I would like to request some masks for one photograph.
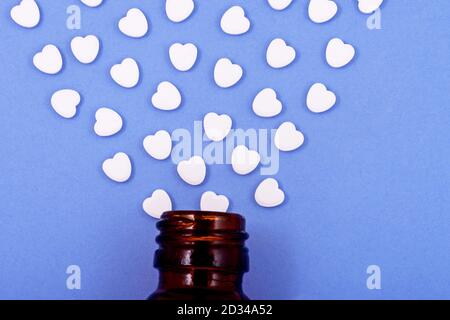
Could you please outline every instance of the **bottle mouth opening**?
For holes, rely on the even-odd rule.
[[[209,211],[189,210],[176,210],[163,213],[160,220],[157,224],[157,228],[160,230],[161,234],[168,233],[174,233],[193,232],[199,234],[235,233],[240,233],[248,236],[245,232],[245,218],[239,214],[235,213]]]
[[[155,238],[160,247],[155,253],[154,266],[161,269],[168,268],[190,267],[201,268],[212,268],[216,270],[226,270],[236,272],[246,272],[248,268],[248,251],[244,244],[249,235],[245,231],[245,218],[239,214],[209,211],[183,210],[165,212],[157,224],[160,234]]]
[[[231,212],[213,211],[207,210],[209,211],[201,210],[170,210],[172,211],[167,211],[163,213],[163,217],[165,215],[171,215],[175,214],[186,215],[192,214],[203,215],[227,216],[238,216],[242,218],[242,217],[243,216],[238,213]]]

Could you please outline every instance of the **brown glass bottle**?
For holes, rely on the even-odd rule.
[[[160,233],[156,238],[159,248],[155,253],[154,260],[154,265],[159,271],[159,284],[157,290],[148,298],[154,300],[241,300],[248,299],[242,290],[242,282],[243,274],[248,271],[249,266],[248,257],[248,249],[243,245],[248,236],[245,230],[245,220],[240,214],[200,211],[171,211],[163,214],[157,225]]]

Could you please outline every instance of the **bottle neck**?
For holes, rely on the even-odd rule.
[[[212,245],[209,243],[195,243],[178,245],[172,244],[160,247],[155,253],[154,266],[160,270],[159,288],[167,290],[177,289],[192,289],[215,290],[241,292],[243,274],[248,271],[248,250],[240,244],[233,244]]]
[[[153,296],[159,298],[176,296],[181,299],[202,298],[244,299],[246,295],[242,294],[242,284],[243,274],[248,271],[249,266],[248,249],[243,245],[248,236],[245,230],[245,219],[239,215],[227,213],[180,211],[165,212],[157,225],[160,232],[156,240],[160,247],[155,251],[154,266],[160,271],[159,283],[157,294]]]
[[[186,289],[213,290],[242,293],[242,283],[243,273],[230,273],[208,268],[177,268],[179,269],[161,270],[160,269],[158,290],[182,290]]]

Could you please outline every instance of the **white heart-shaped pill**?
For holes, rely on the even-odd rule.
[[[200,210],[204,211],[221,212],[227,212],[229,205],[229,201],[227,197],[223,195],[219,195],[214,192],[210,191],[207,191],[202,194],[200,202]]]
[[[127,15],[119,20],[118,26],[121,32],[126,35],[133,38],[140,38],[146,35],[148,31],[149,27],[148,21],[144,13],[140,9],[136,8],[128,9]]]
[[[204,130],[206,135],[210,140],[215,141],[220,141],[224,139],[229,133],[231,129],[232,125],[232,121],[231,117],[226,114],[219,115],[213,112],[210,112],[204,116],[203,123]]]
[[[308,109],[312,112],[317,113],[325,112],[334,106],[336,102],[336,96],[333,92],[328,90],[324,84],[320,83],[316,83],[311,86],[308,92],[307,97],[307,101],[306,101]]]
[[[130,177],[132,172],[132,167],[130,159],[127,154],[122,152],[117,152],[113,158],[107,159],[103,162],[102,168],[106,176],[112,180],[118,182],[123,182],[127,181]]]
[[[72,39],[71,44],[71,49],[73,54],[78,61],[85,64],[89,64],[93,62],[97,58],[100,48],[100,42],[98,38],[94,35],[89,35],[85,37],[78,36]]]
[[[232,35],[238,35],[246,33],[250,27],[250,20],[245,16],[245,12],[243,8],[239,6],[233,6],[226,11],[223,15],[221,19],[220,25],[222,30],[226,33]]]
[[[51,105],[54,110],[61,116],[68,119],[74,117],[77,111],[77,106],[80,104],[81,98],[80,94],[76,91],[71,89],[64,89],[55,92],[51,98]]]
[[[343,67],[352,61],[352,60],[355,55],[355,50],[353,46],[349,44],[345,44],[341,39],[337,38],[332,38],[329,42],[326,49],[326,59],[329,65],[334,68],[339,68]]]
[[[153,135],[149,135],[144,138],[143,142],[143,146],[145,150],[149,155],[158,160],[162,160],[166,159],[170,156],[172,149],[172,142],[170,134],[164,130],[159,130]]]
[[[277,148],[282,151],[292,151],[300,147],[304,142],[304,136],[301,132],[296,129],[295,125],[291,122],[283,122],[276,131],[274,139],[274,143]]]
[[[143,202],[142,206],[144,211],[149,215],[157,219],[159,219],[164,212],[172,210],[172,202],[169,195],[165,190],[161,189],[156,189],[149,198],[146,198]]]
[[[273,68],[282,68],[287,66],[294,61],[296,56],[296,52],[294,48],[290,46],[288,46],[284,40],[280,38],[275,38],[277,39],[272,40],[267,49],[266,56],[267,63]]]
[[[140,72],[139,67],[137,63],[134,59],[130,58],[126,58],[119,64],[114,65],[110,70],[110,74],[113,80],[119,85],[125,88],[133,88],[138,84],[140,76]]]
[[[203,182],[206,176],[206,165],[204,160],[199,156],[194,156],[189,159],[179,162],[177,166],[177,171],[182,180],[189,184],[194,186],[199,185]]]
[[[42,72],[48,74],[56,74],[60,72],[63,66],[63,60],[61,54],[59,50],[55,45],[50,44],[45,46],[42,50],[34,55],[33,59],[33,63],[36,68]]]
[[[154,107],[158,109],[168,111],[177,109],[181,105],[182,99],[181,94],[177,87],[168,81],[163,81],[158,85],[157,90],[153,95],[151,100]]]
[[[284,202],[285,196],[284,191],[281,189],[279,187],[278,181],[273,178],[266,178],[259,184],[255,192],[255,199],[258,204],[263,207],[274,207],[278,206]]]
[[[177,22],[175,23],[181,22],[188,18],[192,13],[194,9],[194,1],[192,0],[166,0],[166,3],[165,8],[167,17],[173,22]]]
[[[25,28],[34,28],[39,24],[40,20],[40,10],[38,4],[33,0],[22,0],[19,4],[13,7],[10,12],[10,15],[13,21],[19,25]]]
[[[283,10],[287,8],[292,2],[294,0],[268,0],[269,5],[275,10]]]
[[[194,44],[190,43],[183,44],[179,43],[173,43],[169,49],[169,56],[172,64],[177,70],[182,71],[187,71],[191,69],[194,65],[196,61],[198,52],[197,48]]]
[[[96,122],[94,126],[94,130],[97,135],[103,137],[111,136],[115,134],[121,130],[123,125],[123,121],[121,116],[115,111],[109,108],[103,107],[96,110],[95,116]]]
[[[232,167],[235,172],[240,175],[246,175],[250,173],[256,169],[260,162],[260,156],[258,152],[253,150],[249,150],[246,146],[242,145],[237,145],[232,152],[231,159]]]
[[[337,4],[331,0],[310,0],[308,11],[309,16],[312,21],[316,23],[323,23],[328,21],[332,19],[336,14],[338,10]]]
[[[81,0],[81,2],[87,6],[92,7],[97,7],[101,5],[103,1],[104,0]]]
[[[277,99],[277,95],[275,91],[271,88],[265,88],[258,93],[255,97],[252,104],[252,108],[255,113],[256,114],[261,117],[273,117],[279,114],[282,110],[282,105],[281,101]]]
[[[234,85],[241,79],[243,74],[243,70],[241,66],[237,64],[233,64],[228,58],[221,58],[216,62],[214,70],[214,79],[216,83],[219,87],[226,88],[232,87]]]
[[[384,0],[358,0],[358,7],[361,12],[365,14],[369,14],[372,13],[378,9],[382,5],[383,1]]]

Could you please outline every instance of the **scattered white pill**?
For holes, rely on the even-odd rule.
[[[220,141],[224,139],[229,133],[231,129],[232,125],[232,121],[231,117],[226,114],[219,115],[213,112],[210,112],[204,116],[203,123],[204,130],[206,135],[210,140],[215,141]]]
[[[274,143],[277,148],[281,151],[292,151],[298,149],[304,142],[304,136],[301,132],[296,129],[295,125],[291,122],[283,122],[276,131],[274,139]]]
[[[125,17],[121,18],[118,24],[118,26],[121,32],[126,35],[133,38],[139,38],[143,37],[147,34],[149,27],[148,21],[144,13],[140,9],[136,8],[131,8],[133,9],[129,9]]]
[[[339,68],[343,67],[352,61],[352,60],[355,55],[355,50],[353,46],[349,44],[345,44],[341,39],[337,38],[332,38],[329,42],[326,49],[326,59],[329,65],[334,68]]]
[[[165,8],[167,17],[173,22],[177,22],[175,23],[181,22],[187,19],[192,13],[195,5],[193,0],[166,0],[166,3]]]
[[[194,44],[190,43],[183,44],[179,43],[173,43],[169,49],[169,57],[173,66],[180,71],[187,71],[191,69],[194,65],[197,59],[198,52],[197,48]]]
[[[51,98],[51,105],[55,112],[57,112],[60,116],[68,119],[73,118],[76,114],[77,110],[77,106],[80,104],[81,98],[80,94],[76,91],[71,89],[63,89],[54,93]]]
[[[358,0],[358,7],[361,12],[365,14],[369,14],[372,13],[378,9],[382,5],[383,1],[384,0]]]
[[[222,30],[226,33],[232,35],[240,35],[246,33],[249,29],[251,24],[249,19],[245,16],[245,12],[243,8],[239,6],[233,6],[226,11],[223,15],[221,19],[220,25]]]
[[[275,10],[276,10],[280,11],[285,9],[291,4],[293,0],[268,0],[269,5]]]
[[[204,211],[221,212],[227,212],[229,205],[229,201],[227,197],[223,195],[219,195],[214,192],[210,191],[207,191],[202,194],[200,202],[200,210]]]
[[[25,28],[34,28],[39,24],[40,20],[40,10],[38,4],[33,0],[22,0],[19,4],[13,7],[10,12],[10,16],[15,23]]]
[[[261,117],[273,117],[279,114],[282,110],[282,102],[278,99],[275,91],[271,88],[265,88],[258,93],[255,97],[252,104],[252,108],[255,114]]]
[[[132,167],[130,159],[127,154],[122,152],[117,152],[113,158],[107,159],[103,162],[102,168],[106,176],[112,180],[120,183],[125,182],[130,178],[132,171]]]
[[[332,19],[336,14],[338,10],[337,4],[331,0],[310,0],[308,11],[309,16],[312,21],[316,23],[323,23],[328,21]]]
[[[288,46],[284,40],[280,38],[275,38],[277,39],[272,40],[267,49],[266,54],[266,58],[267,62],[271,67],[276,69],[286,67],[294,61],[296,56],[296,52],[294,48],[290,46]]]
[[[100,6],[102,4],[103,0],[81,0],[81,2],[87,6],[95,8],[96,7]]]
[[[123,125],[123,121],[121,116],[115,111],[109,108],[103,107],[96,110],[95,116],[96,122],[94,126],[94,130],[97,135],[103,137],[111,136],[115,134],[121,130]]]
[[[158,160],[163,160],[167,159],[170,155],[172,150],[172,142],[170,134],[164,130],[159,130],[153,135],[149,135],[143,139],[143,146],[145,150],[149,155]]]
[[[45,46],[42,50],[34,55],[33,59],[33,63],[35,67],[39,70],[44,73],[53,75],[59,73],[63,66],[63,61],[62,56],[59,50],[55,45],[50,44]]]
[[[232,167],[235,172],[240,175],[246,175],[250,173],[256,169],[260,162],[260,156],[258,152],[253,150],[249,150],[246,146],[242,145],[237,145],[232,152],[231,159]]]
[[[258,204],[263,207],[274,207],[278,206],[284,202],[285,196],[284,191],[280,188],[277,180],[273,178],[266,178],[259,184],[255,192],[255,199]]]
[[[151,100],[154,107],[161,110],[168,111],[174,110],[178,108],[181,104],[182,100],[181,94],[177,87],[168,81],[163,81],[157,86],[157,90],[153,95]]]
[[[189,184],[194,186],[199,185],[205,180],[206,174],[206,165],[204,160],[199,156],[194,156],[189,159],[179,162],[177,166],[177,171],[182,180]]]
[[[125,88],[131,88],[135,87],[138,83],[140,78],[140,72],[139,67],[137,63],[134,59],[130,58],[126,58],[119,64],[114,65],[111,69],[110,74],[113,80],[119,85]]]
[[[308,91],[306,104],[308,108],[311,112],[318,113],[324,112],[328,110],[334,106],[336,102],[336,95],[332,91],[328,90],[324,84],[320,83],[314,83]]]
[[[172,210],[172,203],[171,199],[169,195],[165,190],[161,189],[156,189],[152,194],[152,195],[144,200],[142,205],[143,209],[146,213],[154,218],[159,219],[164,212]]]
[[[243,70],[241,66],[237,64],[233,64],[230,59],[226,58],[222,58],[217,61],[214,70],[214,79],[217,85],[222,88],[228,88],[234,86],[242,78],[243,74]]]
[[[80,62],[84,64],[89,64],[93,62],[97,58],[100,48],[100,42],[98,38],[94,35],[89,35],[85,37],[78,36],[73,38],[71,42],[71,50],[76,59]]]

